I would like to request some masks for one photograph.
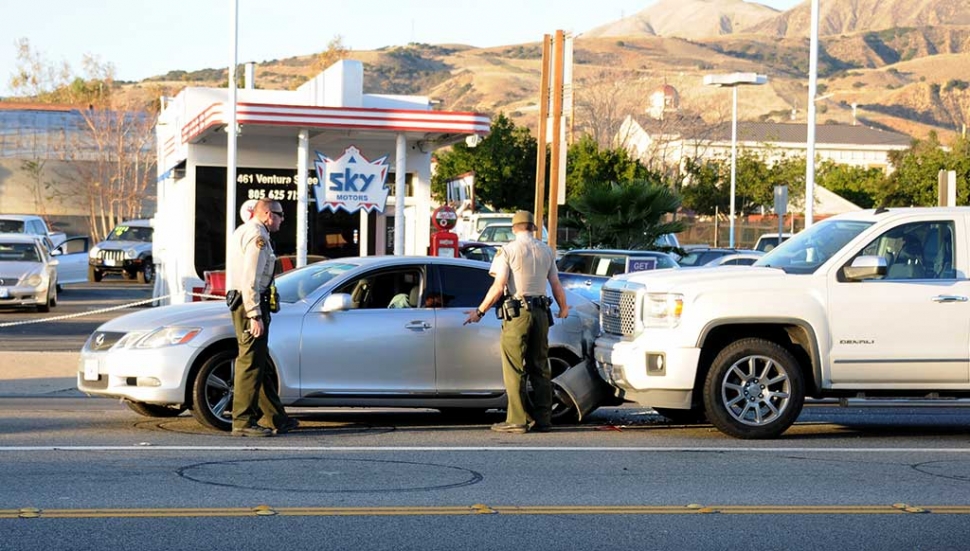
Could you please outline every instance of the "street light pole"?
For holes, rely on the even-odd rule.
[[[738,98],[737,88],[742,85],[761,85],[767,83],[767,76],[753,73],[732,73],[730,74],[718,74],[705,76],[703,81],[705,85],[733,88],[732,107],[731,167],[730,182],[729,240],[729,247],[735,248],[736,178],[737,154]]]
[[[736,201],[736,179],[737,155],[738,97],[738,86],[732,86],[733,103],[732,112],[731,162],[730,183],[730,201],[729,234],[729,248],[735,248],[735,223]]]

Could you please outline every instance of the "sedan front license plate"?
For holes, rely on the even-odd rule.
[[[9,291],[8,289],[4,287],[0,287],[0,298],[8,298],[9,296]]]
[[[86,359],[84,362],[84,380],[89,381],[97,381],[99,378],[99,361],[95,359]]]

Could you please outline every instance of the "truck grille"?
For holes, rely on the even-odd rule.
[[[636,291],[608,289],[604,288],[601,292],[600,319],[601,327],[605,333],[623,336],[633,336],[635,329],[635,317]]]
[[[121,261],[125,259],[125,255],[124,251],[120,250],[115,250],[103,249],[98,251],[98,258],[103,259],[110,259],[114,260]]]

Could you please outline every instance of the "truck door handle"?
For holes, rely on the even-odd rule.
[[[415,330],[426,330],[431,328],[431,325],[426,322],[419,320],[415,320],[405,325],[405,328]]]
[[[964,296],[950,295],[938,295],[934,297],[933,296],[932,301],[939,303],[964,302],[968,302],[968,297]]]

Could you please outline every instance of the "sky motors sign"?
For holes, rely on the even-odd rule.
[[[318,183],[313,189],[319,212],[328,209],[335,212],[340,208],[350,213],[360,210],[383,212],[389,192],[385,184],[389,166],[386,162],[387,155],[374,161],[369,161],[352,145],[346,149],[343,155],[336,159],[331,159],[317,151],[317,159],[314,163],[318,178]]]

